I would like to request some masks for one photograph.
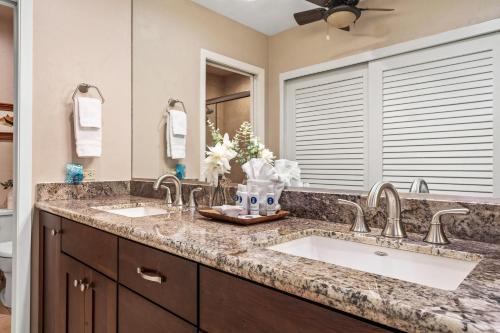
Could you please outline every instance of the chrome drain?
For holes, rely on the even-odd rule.
[[[388,253],[381,251],[375,251],[374,254],[376,254],[378,256],[388,256]]]

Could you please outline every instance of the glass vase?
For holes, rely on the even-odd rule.
[[[226,204],[226,197],[223,185],[224,185],[224,179],[222,175],[219,175],[217,183],[217,186],[215,186],[212,192],[212,195],[211,206],[221,206]]]

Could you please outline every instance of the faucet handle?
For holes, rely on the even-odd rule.
[[[172,206],[172,202],[171,191],[169,187],[165,185],[162,184],[161,187],[162,188],[166,190],[166,194],[165,203],[170,207]]]
[[[446,236],[444,232],[443,227],[441,221],[441,217],[444,215],[452,214],[465,215],[469,213],[469,209],[465,208],[459,208],[457,209],[453,209],[443,210],[436,213],[433,217],[431,221],[430,227],[428,232],[424,239],[425,242],[434,244],[443,245],[451,243]]]
[[[196,198],[195,197],[195,193],[201,192],[202,190],[202,188],[201,187],[197,187],[192,189],[191,189],[189,197],[189,208],[196,208],[197,204]]]
[[[355,221],[352,225],[350,229],[351,231],[359,233],[365,233],[370,232],[370,229],[366,223],[363,211],[360,205],[354,202],[348,201],[349,200],[338,199],[338,203],[342,205],[345,205],[356,208],[356,216]]]

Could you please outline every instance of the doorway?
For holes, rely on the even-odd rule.
[[[206,119],[208,127],[206,134],[206,142],[208,147],[214,145],[210,129],[215,128],[219,130],[222,135],[226,133],[233,139],[241,125],[246,122],[251,122],[252,108],[251,98],[252,96],[252,76],[249,74],[235,71],[216,64],[208,63],[206,67]],[[240,165],[233,160],[231,162],[231,171],[227,178],[233,183],[240,183],[244,180],[244,175]]]
[[[13,190],[14,182],[14,112],[15,90],[15,51],[14,28],[15,12],[13,7],[0,2],[0,333],[11,332],[12,285],[12,259],[14,231],[14,194]]]
[[[236,131],[244,121],[252,123],[254,133],[261,141],[265,143],[265,69],[203,49],[201,53],[200,74],[200,174],[199,180],[204,181],[203,171],[204,167],[203,162],[205,158],[206,149],[212,142],[210,129],[207,125],[208,120],[219,128],[222,135],[227,132],[232,139]],[[240,167],[232,163],[232,171],[229,178],[232,182],[241,182],[243,175]]]

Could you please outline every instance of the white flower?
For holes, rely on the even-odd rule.
[[[267,163],[272,164],[275,157],[273,153],[273,152],[266,148],[264,148],[260,151],[259,156],[260,154],[260,158],[264,159]]]
[[[217,184],[218,176],[227,173],[231,170],[230,163],[229,163],[237,154],[232,148],[232,143],[229,139],[227,132],[224,136],[222,143],[218,143],[213,147],[208,147],[209,151],[207,152],[207,156],[204,161],[205,165],[204,173],[208,181],[213,184]]]

